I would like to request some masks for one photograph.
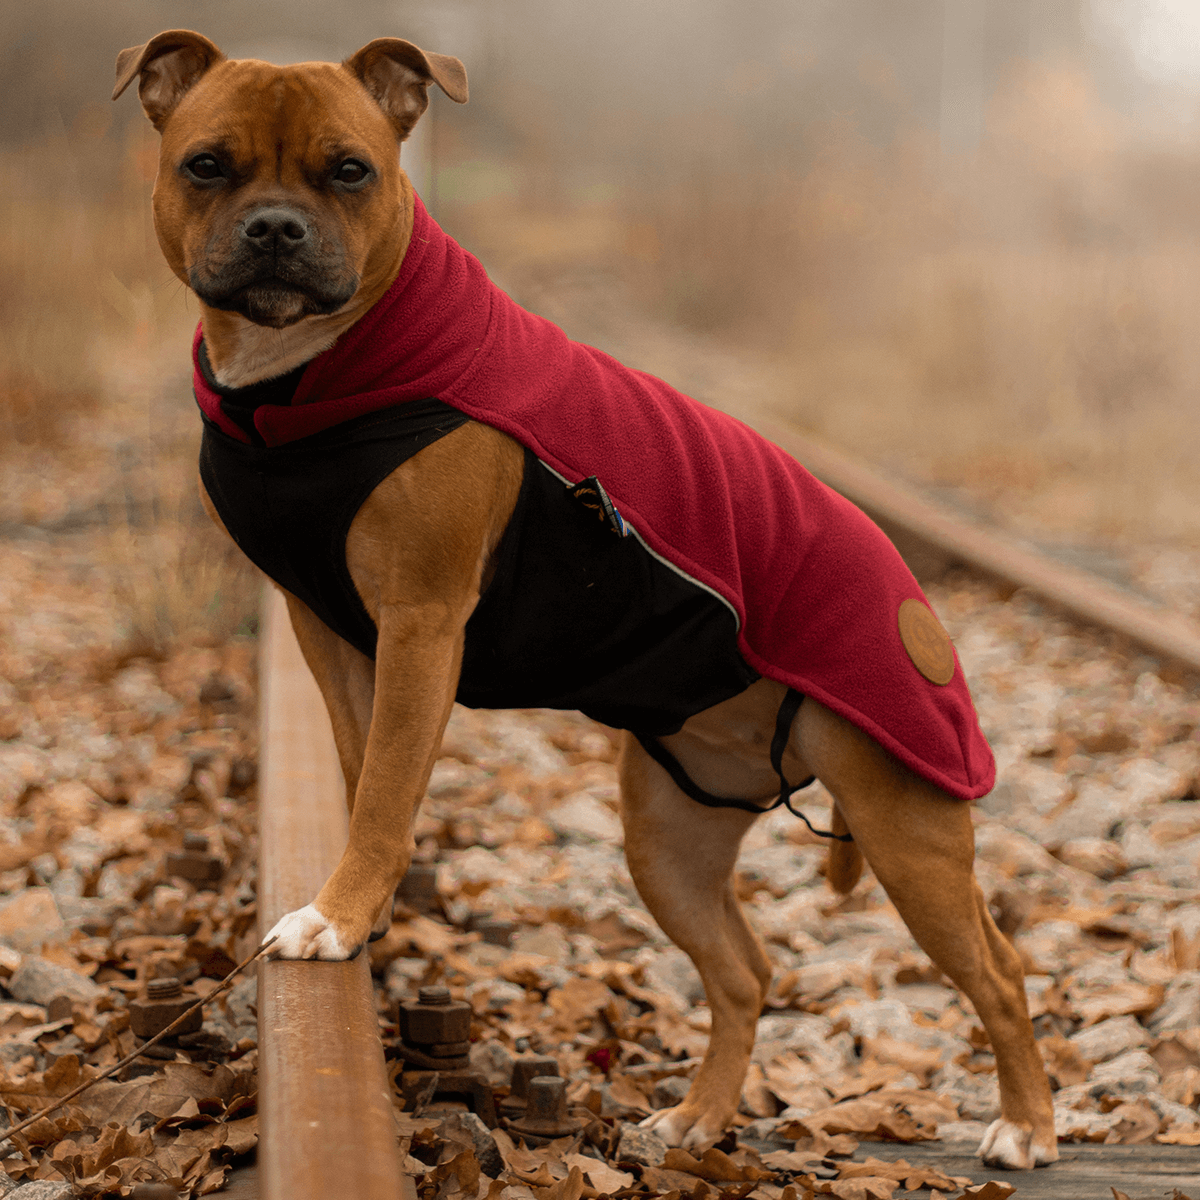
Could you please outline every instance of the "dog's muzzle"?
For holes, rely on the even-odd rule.
[[[336,243],[331,245],[308,215],[287,205],[265,205],[250,210],[239,219],[228,239],[224,256],[215,248],[189,271],[189,282],[199,298],[212,308],[239,313],[255,323],[279,329],[308,316],[336,312],[353,297],[359,282],[357,273],[347,269],[344,253]]]

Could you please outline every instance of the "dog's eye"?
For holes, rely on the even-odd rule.
[[[355,184],[363,182],[369,174],[369,169],[366,164],[354,159],[346,159],[336,170],[333,177],[335,181],[345,184]]]
[[[187,171],[197,179],[207,181],[223,177],[224,173],[219,163],[212,155],[203,154],[195,157],[186,164]]]

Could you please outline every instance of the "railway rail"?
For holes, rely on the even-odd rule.
[[[401,1173],[367,955],[345,963],[261,962],[258,983],[260,1066],[259,1088],[262,1137],[258,1158],[259,1193],[264,1200],[312,1200],[343,1196],[364,1200],[416,1200],[412,1179]],[[263,729],[260,807],[259,928],[268,930],[287,912],[308,903],[336,864],[347,837],[348,822],[332,735],[321,697],[294,638],[281,594],[271,587],[264,599],[261,720]]]
[[[263,1126],[256,1171],[233,1181],[235,1195],[271,1200],[325,1200],[330,1196],[354,1196],[358,1200],[416,1200],[413,1179],[401,1173],[367,959],[365,954],[352,963],[334,964],[266,962],[259,966],[260,1102]],[[264,932],[287,910],[308,902],[335,863],[347,833],[340,775],[323,704],[294,641],[281,597],[272,589],[266,598],[261,660],[263,756],[261,799],[260,929]],[[1191,670],[1200,671],[1200,634],[1189,623],[1166,614],[1088,573],[1058,564],[994,533],[969,525],[910,490],[885,481],[860,464],[779,421],[766,417],[752,423],[826,482],[868,511],[904,549],[920,548],[1031,591],[1089,623],[1114,632]],[[1189,1183],[1177,1173],[1192,1154],[1183,1147],[1115,1147],[1130,1184]],[[1090,1197],[1098,1184],[1097,1147],[1087,1147],[1074,1191],[1068,1166],[1021,1180],[1020,1196]],[[974,1167],[976,1181],[993,1176]]]

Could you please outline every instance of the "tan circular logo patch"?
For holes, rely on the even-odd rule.
[[[936,617],[926,605],[914,598],[908,598],[901,603],[898,616],[899,630],[904,648],[917,670],[930,682],[940,685],[948,684],[954,676],[956,662],[950,637]]]

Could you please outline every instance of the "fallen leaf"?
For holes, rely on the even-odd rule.
[[[564,1157],[563,1161],[569,1167],[577,1167],[584,1173],[585,1181],[599,1194],[611,1194],[634,1184],[634,1175],[615,1169],[604,1162],[575,1152]]]
[[[889,1200],[893,1196],[898,1185],[895,1181],[877,1177],[862,1177],[830,1181],[824,1180],[817,1180],[807,1177],[806,1181],[816,1194],[837,1196],[843,1200]]]
[[[1160,985],[1146,985],[1126,981],[1106,985],[1094,994],[1078,995],[1068,986],[1067,995],[1085,1026],[1094,1024],[1113,1016],[1124,1015],[1140,1015],[1152,1012],[1163,1002],[1164,988]]]
[[[1160,1123],[1160,1118],[1146,1101],[1140,1100],[1135,1102],[1122,1104],[1113,1109],[1113,1114],[1120,1118],[1117,1124],[1109,1131],[1104,1140],[1105,1144],[1123,1144],[1132,1145],[1150,1142],[1158,1131]]]
[[[1166,1130],[1155,1137],[1154,1141],[1161,1144],[1172,1144],[1190,1146],[1200,1146],[1200,1124],[1192,1124],[1172,1123]]]
[[[862,1047],[862,1059],[867,1060],[873,1059],[880,1064],[899,1067],[919,1077],[924,1085],[929,1077],[942,1063],[943,1053],[935,1048],[926,1048],[902,1041],[887,1034],[882,1034],[876,1037],[864,1039]]]
[[[891,1162],[869,1157],[861,1163],[840,1164],[841,1177],[846,1178],[861,1176],[872,1176],[892,1180],[903,1185],[906,1190],[915,1190],[922,1187],[935,1187],[945,1189],[961,1188],[971,1184],[971,1179],[964,1177],[951,1177],[934,1168],[911,1165],[903,1159]]]
[[[597,1015],[613,998],[613,994],[604,983],[596,979],[573,978],[561,987],[553,989],[547,996],[547,1001],[555,1015],[554,1024],[559,1028],[572,1034],[588,1027]]]
[[[578,1166],[573,1166],[566,1178],[548,1187],[543,1188],[531,1187],[536,1200],[581,1200],[584,1187],[583,1173]]]
[[[747,1163],[737,1164],[726,1154],[714,1147],[705,1150],[698,1160],[687,1151],[679,1148],[671,1148],[667,1150],[663,1165],[666,1169],[680,1171],[713,1182],[741,1182],[773,1178],[773,1173]]]
[[[1037,1044],[1048,1073],[1053,1084],[1059,1088],[1085,1082],[1088,1078],[1092,1064],[1081,1056],[1076,1046],[1066,1038],[1060,1035],[1053,1035],[1039,1040]]]
[[[826,1133],[851,1133],[871,1139],[911,1142],[936,1139],[936,1126],[918,1122],[898,1105],[881,1100],[863,1098],[847,1101],[807,1115],[797,1122],[812,1132],[819,1130]]]

